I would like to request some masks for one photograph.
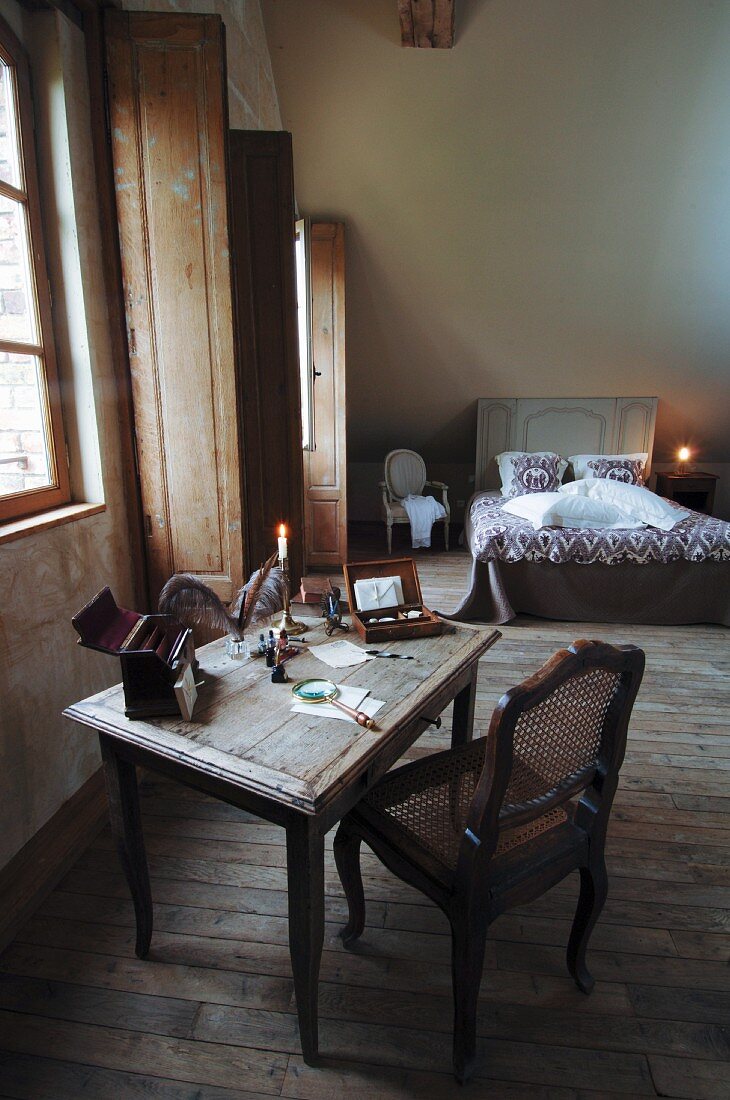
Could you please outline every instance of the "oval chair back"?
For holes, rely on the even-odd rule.
[[[391,497],[396,500],[401,500],[410,494],[421,495],[425,485],[427,477],[426,465],[422,457],[414,451],[406,449],[396,449],[386,455],[384,466],[384,475],[386,486]]]

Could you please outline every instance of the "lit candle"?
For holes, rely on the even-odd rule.
[[[688,461],[690,457],[690,451],[685,445],[679,449],[678,453],[678,457],[679,461],[683,463]]]
[[[286,526],[282,523],[279,527],[278,548],[278,555],[281,561],[286,560],[288,555],[287,550]]]

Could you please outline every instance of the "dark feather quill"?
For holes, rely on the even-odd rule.
[[[233,613],[229,612],[215,592],[192,574],[175,574],[165,584],[159,597],[159,610],[186,626],[204,625],[209,628],[231,634],[234,638],[241,639],[248,627],[268,618],[283,608],[286,596],[286,576],[280,567],[275,567],[276,555],[272,556],[263,566],[252,574],[248,582],[239,592],[232,605]]]
[[[159,610],[173,618],[184,626],[193,627],[197,625],[204,625],[212,629],[228,632],[236,622],[228,613],[221,600],[211,588],[191,574],[182,573],[173,575],[165,584],[159,597]]]
[[[242,637],[247,627],[270,616],[283,608],[286,597],[286,576],[280,567],[275,566],[278,556],[276,552],[261,566],[258,572],[253,574],[243,591],[245,594],[240,601],[240,608],[238,616],[238,629]]]

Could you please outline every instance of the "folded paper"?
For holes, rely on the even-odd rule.
[[[309,647],[309,653],[333,668],[347,667],[361,663],[371,659],[363,650],[346,640],[342,639],[331,643]]]
[[[368,696],[369,689],[342,685],[338,685],[338,700],[353,709],[361,711],[371,717],[375,716],[385,702]],[[303,703],[294,703],[291,708],[291,712],[327,717],[357,725],[354,719],[345,712],[330,703],[313,704]]]
[[[399,576],[391,576],[356,580],[354,586],[357,610],[362,611],[396,607],[404,603],[402,581]]]

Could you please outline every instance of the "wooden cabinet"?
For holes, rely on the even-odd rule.
[[[187,571],[200,577],[228,601],[244,581],[239,416],[236,383],[228,225],[225,56],[222,21],[214,16],[107,11],[105,22],[110,120],[133,397],[138,469],[144,519],[150,602],[155,603],[162,584],[174,572]]]
[[[309,568],[339,570],[347,558],[345,357],[344,250],[344,225],[336,223],[312,223],[310,233],[311,323],[313,374],[312,395],[313,448],[304,452],[306,559]]]
[[[713,510],[716,484],[719,475],[704,472],[682,473],[657,473],[656,484],[656,491],[658,495],[668,498],[689,509],[711,515]]]

